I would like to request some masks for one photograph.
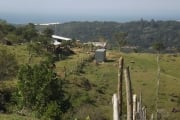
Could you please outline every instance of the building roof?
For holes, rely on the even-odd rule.
[[[36,25],[40,25],[45,26],[54,25],[61,24],[58,22],[54,22],[56,23],[47,23],[35,24]]]
[[[61,40],[68,41],[73,40],[70,38],[68,38],[56,35],[52,35],[52,38]]]

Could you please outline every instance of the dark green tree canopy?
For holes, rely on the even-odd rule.
[[[48,28],[47,28],[43,30],[43,33],[46,37],[51,38],[51,37],[54,33],[54,31],[52,29]]]
[[[158,42],[153,43],[153,49],[159,52],[165,48],[163,43],[158,41]]]
[[[52,68],[50,68],[48,63],[47,62],[43,62],[43,63],[32,66],[28,65],[23,65],[20,69],[18,75],[18,89],[19,103],[22,107],[26,107],[32,110],[33,110],[37,111],[40,116],[46,115],[47,118],[58,120],[61,118],[61,113],[65,111],[68,107],[67,108],[67,104],[64,104],[65,100],[65,95],[63,89],[63,81],[57,77],[56,73],[54,72]]]
[[[129,35],[127,33],[123,32],[119,32],[114,35],[114,39],[116,40],[119,47],[119,51],[121,48],[121,47],[127,44],[127,39],[125,38]]]

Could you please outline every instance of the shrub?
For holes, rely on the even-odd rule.
[[[0,49],[0,80],[2,80],[8,77],[15,76],[18,68],[17,60],[15,59],[15,55],[9,52],[6,48],[1,46]]]
[[[69,106],[68,106],[64,104],[70,103],[65,99],[65,95],[63,89],[63,81],[57,77],[56,73],[52,70],[54,69],[49,68],[50,65],[45,62],[40,64],[32,66],[28,65],[23,65],[20,69],[18,75],[18,80],[19,78],[18,85],[18,92],[19,104],[23,107],[36,111],[40,117],[44,115],[49,118],[54,120],[55,119],[59,119],[61,115],[61,113],[66,111],[67,110]]]

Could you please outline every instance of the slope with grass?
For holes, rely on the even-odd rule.
[[[130,66],[132,83],[133,89],[133,93],[139,94],[142,93],[143,98],[143,102],[146,106],[148,111],[148,117],[150,117],[150,114],[155,113],[155,107],[157,84],[157,71],[156,56],[155,54],[139,53],[129,53],[131,54],[118,53],[114,51],[109,51],[107,54],[107,62],[98,64],[96,64],[93,62],[87,63],[83,69],[83,73],[79,74],[74,77],[70,76],[68,77],[72,87],[68,87],[68,92],[69,90],[72,94],[74,108],[78,107],[77,112],[74,116],[78,118],[82,118],[89,115],[94,119],[100,119],[104,118],[112,120],[112,106],[111,99],[113,94],[117,89],[117,76],[118,60],[121,55],[125,57],[125,66]],[[179,56],[167,54],[163,54],[160,61],[161,65],[160,88],[159,96],[158,107],[161,113],[163,119],[179,119],[179,113],[171,113],[172,109],[175,108],[180,109],[178,101],[178,97],[180,97],[180,91],[179,87],[180,83],[180,78],[178,72],[180,69],[178,66],[180,65]],[[88,86],[83,84],[83,81],[88,81],[91,87],[90,89],[86,90]],[[124,94],[124,114],[125,112],[125,91]],[[95,113],[99,113],[100,111],[101,115],[99,116]],[[169,61],[168,64],[165,62]],[[175,96],[175,98],[172,97]]]
[[[56,62],[56,70],[58,74],[64,77],[65,81],[65,91],[70,94],[69,98],[72,104],[72,108],[64,115],[64,119],[72,119],[77,118],[81,120],[89,116],[93,120],[101,120],[103,119],[108,120],[112,120],[112,95],[117,91],[117,86],[118,60],[120,56],[123,56],[125,60],[125,66],[130,66],[131,77],[133,89],[133,93],[137,93],[139,95],[142,91],[143,100],[143,104],[146,105],[148,112],[148,118],[150,114],[155,112],[155,108],[157,76],[156,54],[138,53],[131,53],[127,54],[114,51],[107,51],[107,62],[97,64],[93,61],[86,61],[80,71],[68,74],[68,76],[63,76],[64,68],[65,66],[66,70],[71,70],[73,66],[80,62],[82,58],[85,59],[89,57],[89,54],[80,49],[76,50],[74,55],[68,57],[67,59]],[[170,120],[176,120],[180,119],[180,113],[175,113],[171,112],[173,107],[174,108],[180,109],[180,73],[179,75],[180,67],[180,55],[162,54],[160,58],[161,71],[160,82],[160,88],[158,105],[163,119]],[[19,46],[10,46],[6,48],[15,53],[19,64],[23,64],[28,62],[29,55],[25,45],[21,45]],[[16,118],[20,120],[29,119],[34,119],[27,116],[22,117],[16,114],[0,114],[0,119],[4,119],[9,120]],[[0,83],[1,89],[10,89],[16,87],[16,80],[8,80]],[[43,58],[34,56],[32,64],[39,62]],[[124,115],[126,113],[125,108],[126,108],[125,101],[125,91],[123,94],[124,97],[123,100]],[[124,92],[125,90],[125,83],[124,85]]]

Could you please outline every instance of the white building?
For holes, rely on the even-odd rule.
[[[56,35],[52,35],[53,41],[53,45],[61,45],[62,41],[71,41],[73,39],[69,38],[68,38]]]

